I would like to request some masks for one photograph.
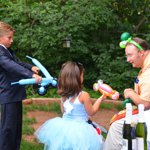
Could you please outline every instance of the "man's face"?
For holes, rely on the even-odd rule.
[[[139,51],[137,47],[133,45],[127,45],[125,49],[126,59],[127,57],[127,62],[131,63],[132,65],[132,67],[137,68],[143,67],[142,66],[142,55],[141,51]]]
[[[13,38],[14,32],[10,31],[11,32],[8,32],[4,35],[0,36],[0,44],[2,44],[7,48],[9,48],[13,42]]]

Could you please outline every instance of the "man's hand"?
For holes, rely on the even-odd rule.
[[[124,90],[124,95],[125,99],[130,98],[131,98],[131,95],[136,92],[132,89],[130,88]]]

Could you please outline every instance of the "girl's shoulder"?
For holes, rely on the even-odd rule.
[[[80,95],[83,96],[89,95],[89,93],[85,91],[82,91]]]
[[[84,101],[85,100],[90,98],[90,97],[89,93],[85,91],[82,91],[79,96],[79,100],[82,104]]]

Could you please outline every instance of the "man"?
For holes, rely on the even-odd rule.
[[[143,40],[140,38],[137,37],[126,41],[125,52],[127,60],[127,62],[131,63],[133,68],[141,68],[141,69],[138,75],[137,80],[138,82],[135,83],[135,89],[128,88],[124,90],[124,95],[125,99],[128,98],[132,99],[133,103],[137,106],[139,104],[144,104],[145,110],[145,117],[148,129],[148,135],[147,140],[150,141],[150,121],[148,120],[150,113],[150,48],[147,43],[147,42]],[[122,146],[122,139],[123,141],[122,133],[122,129],[124,121],[124,118],[114,122],[110,127],[105,143],[104,150],[121,150]],[[137,122],[137,115],[134,115],[133,118],[133,120],[136,124]]]

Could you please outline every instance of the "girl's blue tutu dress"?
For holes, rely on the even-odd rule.
[[[35,135],[37,138],[39,142],[44,144],[44,150],[101,150],[103,146],[103,139],[102,135],[99,135],[96,130],[91,124],[87,123],[88,118],[88,114],[85,110],[84,105],[79,102],[78,96],[72,104],[68,98],[64,103],[64,109],[65,111],[62,118],[61,117],[57,117],[52,119],[50,119],[43,124],[35,133]]]

